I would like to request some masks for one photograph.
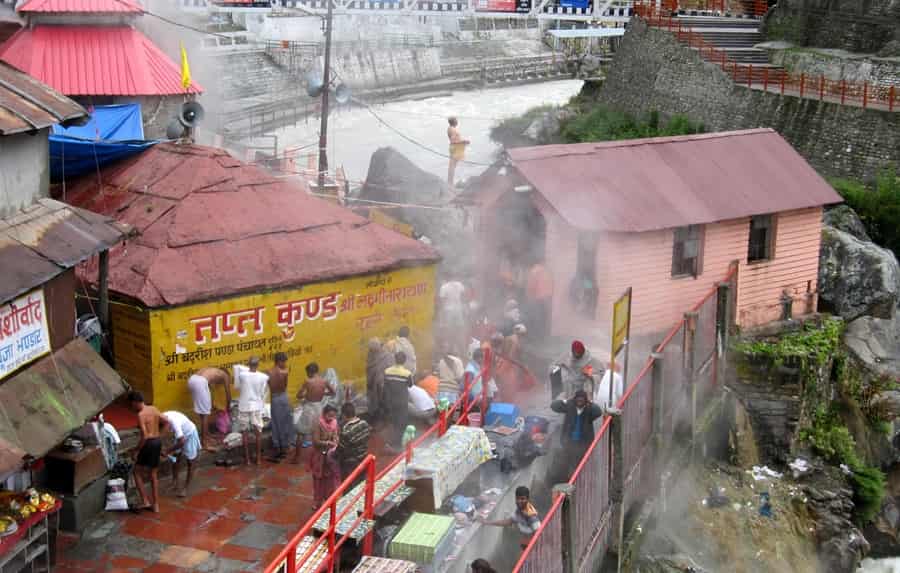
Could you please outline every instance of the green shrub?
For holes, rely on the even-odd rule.
[[[861,526],[871,521],[880,510],[885,493],[885,476],[878,468],[864,464],[856,453],[855,442],[848,428],[844,426],[835,410],[819,406],[813,416],[810,426],[800,431],[800,439],[806,442],[819,454],[832,463],[846,465],[851,471],[850,480],[854,493],[854,517]]]
[[[663,136],[684,135],[705,132],[703,124],[694,124],[687,116],[675,115],[667,123],[663,124],[658,111],[652,111],[643,118],[637,118],[629,114],[611,110],[604,107],[594,107],[588,111],[583,112],[565,121],[561,127],[561,135],[563,140],[568,143],[633,139]]]
[[[854,490],[855,516],[858,522],[863,525],[871,521],[880,511],[885,494],[885,474],[876,467],[862,465],[855,468],[851,468],[853,472],[850,478]]]
[[[877,178],[873,188],[855,181],[842,179],[833,180],[832,184],[845,201],[859,216],[874,242],[893,251],[896,255],[900,256],[900,178],[894,170],[885,170]]]

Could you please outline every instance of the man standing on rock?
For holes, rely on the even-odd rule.
[[[456,165],[465,158],[465,151],[466,147],[471,141],[463,139],[458,130],[458,119],[451,116],[448,120],[449,125],[447,132],[449,144],[448,184],[452,190],[454,183]]]

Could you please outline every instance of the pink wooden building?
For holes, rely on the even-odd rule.
[[[633,289],[633,333],[662,333],[728,273],[730,263],[738,264],[737,322],[745,328],[779,319],[785,294],[793,299],[793,315],[815,311],[822,210],[824,205],[840,202],[840,197],[782,137],[770,128],[730,132],[613,142],[542,146],[509,150],[507,162],[494,166],[481,176],[472,197],[479,208],[478,226],[487,251],[483,271],[490,291],[499,286],[500,272],[521,284],[531,266],[543,263],[553,278],[550,334],[559,335],[594,329],[609,322],[613,302],[630,285]]]

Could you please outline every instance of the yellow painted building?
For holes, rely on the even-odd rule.
[[[112,320],[116,366],[130,384],[161,410],[172,409],[190,412],[192,404],[187,385],[189,375],[201,367],[214,366],[229,370],[233,364],[245,364],[250,356],[257,355],[263,360],[261,370],[271,367],[273,354],[280,351],[288,354],[290,371],[288,392],[292,399],[305,378],[305,365],[316,361],[322,369],[334,368],[343,383],[350,384],[359,392],[365,392],[365,370],[368,340],[373,337],[387,338],[395,335],[402,325],[409,326],[419,365],[431,364],[433,318],[435,303],[435,268],[434,264],[304,286],[300,288],[225,298],[217,301],[159,309],[146,309],[122,304],[112,305]],[[215,393],[216,406],[223,406],[224,394],[220,390]]]

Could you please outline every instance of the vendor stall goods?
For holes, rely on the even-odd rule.
[[[443,561],[451,550],[454,533],[454,519],[450,516],[413,513],[404,526],[391,541],[389,552],[391,557],[412,561],[427,568]]]
[[[398,464],[375,484],[374,500],[380,500],[391,487],[398,482],[403,480],[404,468],[403,464]],[[353,509],[348,511],[336,526],[335,531],[338,536],[345,535],[350,531],[350,527],[364,509],[365,495],[360,495],[353,505]],[[385,498],[383,503],[400,504],[412,494],[413,489],[405,485],[401,485]],[[364,480],[340,498],[337,503],[337,515],[341,514],[347,506],[365,487]],[[370,531],[373,524],[371,521],[362,520],[353,531],[351,535],[352,539],[361,539]],[[316,522],[314,528],[318,531],[325,531],[330,525],[330,510],[326,510]]]
[[[415,563],[408,561],[369,556],[365,556],[353,571],[353,573],[417,573],[417,568]]]
[[[483,429],[461,426],[453,426],[447,429],[446,434],[426,447],[417,448],[414,453],[412,462],[407,466],[406,480],[429,478],[433,483],[434,507],[439,507],[474,470],[492,457],[490,442]]]

